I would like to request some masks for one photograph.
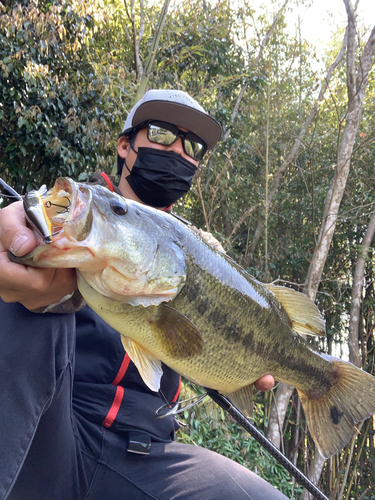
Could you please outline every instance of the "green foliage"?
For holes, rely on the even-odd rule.
[[[185,410],[182,420],[188,427],[181,427],[176,436],[177,441],[201,446],[225,456],[254,472],[274,486],[291,499],[296,497],[302,490],[300,486],[294,485],[287,471],[272,457],[265,451],[263,447],[226,413],[210,399],[192,410]],[[181,397],[183,399],[191,397],[201,390],[193,388],[189,381],[184,381]],[[259,403],[256,408],[255,415],[255,422],[258,427],[262,428],[264,424],[264,418],[263,405]]]
[[[44,183],[52,183],[57,176],[65,175],[85,178],[85,173],[100,168],[109,168],[114,161],[114,130],[119,126],[111,116],[111,108],[106,100],[105,86],[107,82],[103,76],[98,74],[91,51],[97,31],[97,24],[90,11],[90,5],[57,1],[46,3],[31,0],[22,4],[15,3],[10,6],[2,7],[0,18],[0,138],[0,172],[3,177],[22,193]]]

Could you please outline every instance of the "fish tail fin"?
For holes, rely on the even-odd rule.
[[[340,451],[349,442],[355,431],[355,426],[375,413],[375,377],[349,363],[324,354],[326,359],[333,363],[338,374],[336,382],[328,392],[319,397],[315,393],[313,397],[306,392],[298,390],[299,395],[304,409],[309,431],[321,455],[326,459]]]

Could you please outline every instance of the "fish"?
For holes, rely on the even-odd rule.
[[[147,386],[154,391],[159,391],[162,374],[162,362],[189,380],[224,395],[241,410],[251,415],[253,400],[252,388],[254,381],[267,374],[296,388],[301,400],[310,433],[321,455],[328,458],[341,450],[350,440],[357,424],[375,413],[375,377],[348,362],[316,351],[304,338],[305,334],[325,336],[324,318],[308,297],[289,288],[259,282],[229,257],[210,245],[190,228],[172,215],[125,198],[101,186],[75,182],[68,178],[58,178],[52,189],[41,197],[51,227],[52,241],[40,245],[24,257],[9,256],[12,261],[34,267],[76,268],[78,288],[86,302],[103,320],[120,333],[123,345]]]

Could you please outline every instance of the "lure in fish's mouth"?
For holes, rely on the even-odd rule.
[[[74,220],[78,221],[83,218],[85,219],[91,199],[89,192],[81,185],[74,183],[70,178],[58,178],[53,188],[47,191],[46,188],[35,191],[31,191],[25,195],[24,202],[24,207],[27,218],[42,237],[45,243],[51,243],[55,237],[63,231],[63,228]]]

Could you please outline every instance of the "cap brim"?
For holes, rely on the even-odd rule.
[[[156,120],[165,121],[174,125],[185,128],[199,137],[207,144],[208,149],[212,149],[220,139],[222,131],[219,123],[209,115],[185,105],[174,102],[170,102],[163,100],[158,101],[152,101],[141,104],[135,113],[132,122],[133,127],[138,125],[143,122],[150,120]]]

